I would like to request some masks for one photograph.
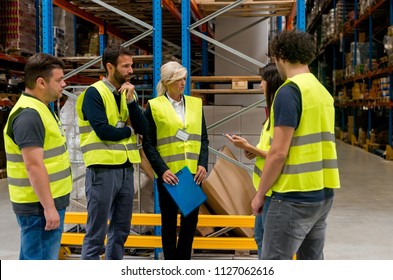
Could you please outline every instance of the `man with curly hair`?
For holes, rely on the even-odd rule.
[[[266,216],[262,250],[262,259],[291,259],[295,253],[298,259],[310,259],[319,260],[324,258],[323,251],[326,228],[326,220],[333,203],[334,190],[340,186],[334,131],[334,118],[335,114],[334,103],[332,96],[310,71],[308,65],[315,54],[315,45],[311,36],[307,33],[296,31],[283,31],[274,38],[270,46],[271,55],[275,58],[276,64],[281,77],[285,82],[278,90],[273,101],[270,118],[270,127],[267,132],[270,138],[270,144],[258,190],[251,204],[254,214],[258,214],[261,210],[268,191],[272,191],[270,206]]]

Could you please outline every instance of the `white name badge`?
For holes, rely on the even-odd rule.
[[[119,121],[118,122],[116,125],[116,128],[121,128],[125,127],[125,122]]]
[[[187,141],[189,137],[189,134],[183,130],[179,129],[178,130],[176,136],[179,139],[183,141]]]

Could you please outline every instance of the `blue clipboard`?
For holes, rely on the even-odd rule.
[[[192,174],[187,166],[185,166],[179,171],[175,174],[178,177],[179,181],[177,185],[171,185],[163,182],[163,184],[177,205],[181,212],[184,217],[186,216],[199,206],[204,203],[207,199],[207,197],[199,185],[195,182]]]

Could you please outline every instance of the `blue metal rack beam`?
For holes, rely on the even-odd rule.
[[[182,19],[181,23],[182,47],[182,64],[187,70],[187,76],[185,90],[183,94],[190,95],[191,85],[190,72],[191,74],[191,45],[190,38],[191,38],[189,30],[190,25],[191,21],[190,20],[191,13],[190,0],[181,0],[181,7]]]
[[[306,31],[306,27],[305,10],[305,0],[298,0],[296,1],[297,9],[296,26],[297,30],[302,31]]]
[[[157,97],[157,93],[155,85],[157,85],[160,79],[160,69],[162,62],[162,17],[161,0],[153,0],[153,97]],[[156,179],[154,179],[154,213],[160,213],[157,185]],[[162,249],[154,249],[154,255],[155,259],[159,259],[159,255],[162,251]],[[155,235],[161,235],[161,227],[157,226],[154,229]]]
[[[53,55],[54,53],[53,38],[53,5],[52,0],[42,0],[42,11],[41,15],[42,19],[42,51],[49,54]]]
[[[390,146],[393,146],[393,108],[390,108],[389,113],[389,129],[388,142]],[[390,83],[389,90],[390,101],[393,102],[393,74],[391,73],[390,72],[389,79]],[[393,25],[393,0],[390,0],[389,7],[390,25]]]
[[[369,66],[368,64],[370,71],[372,68],[372,64],[373,48],[373,44],[372,40],[373,34],[372,15],[370,15],[369,18]],[[373,109],[369,108],[368,113],[368,120],[367,135],[370,140],[371,134],[371,130],[373,126]],[[372,84],[371,79],[368,79],[368,89],[370,92],[371,86]]]
[[[277,30],[278,32],[282,31],[282,18],[283,17],[279,16],[277,18]]]

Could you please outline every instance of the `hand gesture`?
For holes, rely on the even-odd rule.
[[[250,145],[246,139],[236,135],[232,135],[232,136],[228,134],[223,135],[228,138],[234,146],[243,149],[245,149],[250,146]]]
[[[129,82],[124,82],[126,83],[123,83],[119,90],[120,93],[124,93],[122,92],[126,91],[126,96],[128,104],[134,100],[134,96],[135,86]]]
[[[178,179],[176,175],[174,174],[168,169],[169,170],[166,170],[162,176],[163,181],[168,184],[174,185],[178,184]]]
[[[207,174],[205,167],[201,166],[198,166],[198,169],[196,175],[194,177],[194,181],[199,185],[204,181],[206,177],[206,172]]]

